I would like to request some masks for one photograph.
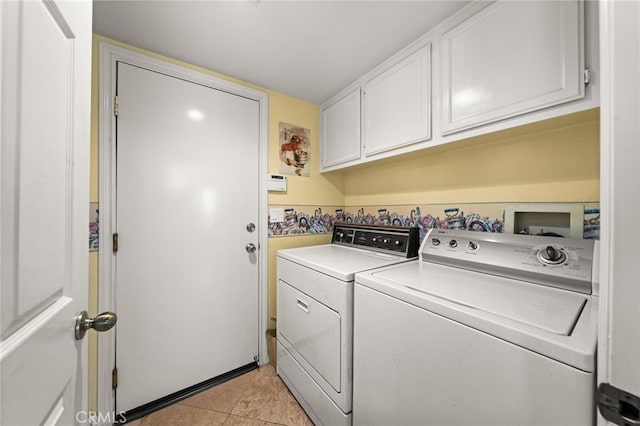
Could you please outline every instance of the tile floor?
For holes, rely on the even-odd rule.
[[[203,426],[216,425],[233,426],[284,425],[291,426],[314,425],[288,390],[270,364],[250,372],[151,414],[139,420],[127,424],[131,426]]]

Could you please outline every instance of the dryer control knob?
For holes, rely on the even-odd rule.
[[[457,240],[453,239],[449,241],[449,246],[452,248],[454,248],[458,246],[458,244]]]
[[[440,240],[436,238],[432,238],[432,245],[436,246],[440,245],[441,241]]]

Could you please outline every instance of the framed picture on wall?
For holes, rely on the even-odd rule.
[[[279,153],[280,165],[279,169],[280,173],[284,174],[310,177],[310,161],[311,157],[310,146],[310,130],[297,126],[280,122],[279,128]]]

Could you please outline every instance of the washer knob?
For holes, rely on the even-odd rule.
[[[441,241],[437,238],[432,238],[432,245],[437,246],[441,244]]]
[[[563,263],[566,259],[566,255],[563,251],[556,248],[550,245],[545,248],[539,251],[537,256],[540,261],[546,264],[557,265]]]
[[[401,240],[396,240],[394,243],[395,246],[398,247],[402,246],[402,244],[403,244]]]
[[[452,248],[454,248],[458,246],[458,244],[457,240],[453,239],[449,241],[449,246]]]
[[[471,250],[473,251],[478,249],[478,244],[476,242],[470,241],[467,246],[469,250]]]

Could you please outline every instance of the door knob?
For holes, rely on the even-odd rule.
[[[104,312],[93,318],[89,318],[87,311],[83,311],[76,316],[75,333],[76,340],[80,340],[83,339],[87,331],[92,328],[99,332],[110,330],[116,324],[117,320],[116,314],[111,312]]]
[[[248,253],[254,253],[256,250],[256,246],[254,244],[250,243],[248,244],[247,244],[245,248]]]

